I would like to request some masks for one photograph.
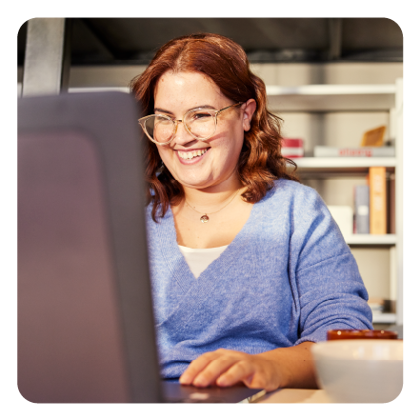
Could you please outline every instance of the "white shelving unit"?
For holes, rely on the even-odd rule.
[[[304,170],[307,169],[331,169],[342,170],[344,173],[350,169],[357,169],[361,172],[367,172],[370,166],[383,166],[389,168],[395,168],[397,165],[397,159],[393,157],[375,158],[377,157],[324,157],[326,158],[318,157],[306,157],[302,158],[293,159],[300,169]]]
[[[347,243],[352,246],[376,246],[395,247],[396,260],[390,263],[390,274],[396,284],[389,285],[396,290],[390,294],[396,299],[396,314],[388,313],[374,314],[373,323],[403,325],[403,299],[402,230],[402,110],[403,106],[402,91],[402,79],[397,79],[395,84],[341,85],[271,86],[267,86],[268,105],[271,111],[278,112],[331,112],[342,111],[346,112],[383,111],[389,112],[390,118],[390,132],[395,144],[396,156],[383,158],[357,157],[328,158],[308,157],[293,159],[298,166],[299,173],[305,177],[315,179],[342,176],[362,176],[368,173],[369,167],[374,166],[381,166],[386,167],[388,172],[395,174],[396,184],[395,210],[396,220],[396,234],[376,235],[350,235],[345,238]]]
[[[348,245],[389,245],[389,246],[397,244],[397,235],[395,234],[378,235],[360,234],[352,234],[354,235],[344,236],[344,237]]]
[[[398,93],[398,84],[382,85],[312,85],[288,87],[278,86],[267,86],[268,103],[270,108],[278,108],[284,111],[318,111],[367,110],[389,110],[395,107],[395,99]]]
[[[373,323],[382,324],[396,324],[397,322],[397,315],[393,313],[375,313],[374,311],[373,316]]]

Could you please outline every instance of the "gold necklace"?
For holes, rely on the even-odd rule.
[[[186,199],[185,198],[185,203],[192,209],[198,213],[201,214],[200,221],[203,223],[207,223],[210,219],[208,215],[210,214],[214,214],[222,210],[228,206],[238,194],[240,190],[239,188],[237,191],[227,203],[222,207],[216,211],[211,213],[205,213],[203,214],[190,205]]]

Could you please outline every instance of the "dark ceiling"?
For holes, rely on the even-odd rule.
[[[196,32],[214,32],[230,37],[245,49],[251,62],[318,62],[341,61],[402,62],[403,56],[403,36],[399,27],[394,21],[384,18],[72,18],[67,20],[71,35],[71,65],[147,64],[161,45],[175,37]],[[26,33],[26,23],[18,33],[18,65],[23,65]]]

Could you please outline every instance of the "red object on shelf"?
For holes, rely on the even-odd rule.
[[[284,138],[282,141],[282,156],[288,158],[299,158],[304,156],[303,140],[301,139]]]

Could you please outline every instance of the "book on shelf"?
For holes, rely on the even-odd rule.
[[[368,182],[370,194],[369,201],[370,199],[370,234],[387,234],[387,202],[386,179],[386,167],[370,167],[369,169]]]
[[[282,141],[282,145],[281,152],[283,157],[290,158],[299,158],[304,156],[304,153],[303,140],[298,138],[283,138]]]
[[[370,234],[370,198],[369,185],[357,185],[354,189],[354,204],[355,220],[354,233],[359,234]]]
[[[373,314],[394,313],[396,313],[396,300],[392,299],[376,297],[372,297],[368,299],[368,304]]]
[[[387,213],[388,217],[387,224],[387,232],[391,234],[395,234],[396,232],[395,206],[395,175],[391,174],[389,179],[387,181]]]
[[[314,156],[317,157],[395,157],[395,148],[390,146],[380,147],[339,147],[319,146],[315,146],[314,151]]]

